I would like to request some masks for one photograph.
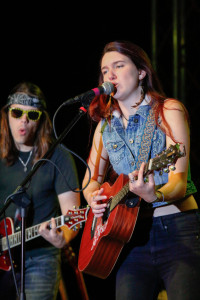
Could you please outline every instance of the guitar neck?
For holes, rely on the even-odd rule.
[[[167,150],[165,150],[156,156],[156,157],[149,159],[147,163],[145,164],[143,176],[144,178],[153,171],[156,170],[162,170],[167,167],[167,169],[163,171],[169,173],[168,167],[171,165],[173,166],[176,162],[179,157],[182,157],[186,155],[185,148],[185,146],[183,152],[180,151],[180,147],[179,143],[174,145],[170,145]],[[117,205],[129,192],[129,182],[127,182],[119,192],[111,199],[110,204],[109,210],[112,211]],[[176,169],[175,168],[174,166],[171,170],[172,170]]]
[[[30,227],[25,230],[25,242],[27,242],[31,240],[40,236],[39,232],[39,228],[41,224],[41,223],[34,226]],[[13,248],[21,244],[21,231],[17,232],[8,236],[9,244],[10,248]],[[56,227],[58,228],[64,225],[66,221],[66,218],[69,218],[62,215],[56,218],[55,217]],[[8,250],[7,240],[4,236],[1,240],[1,250],[3,251]],[[49,223],[50,225],[50,220]]]
[[[129,183],[130,182],[126,183],[120,191],[114,196],[112,198],[110,202],[109,210],[112,211],[119,203],[124,197],[126,197],[129,192]]]
[[[109,210],[111,211],[118,205],[120,201],[124,199],[128,194],[130,192],[129,187],[129,182],[127,182],[119,192],[113,197],[112,198],[110,202],[110,205]],[[143,176],[145,177],[149,172],[149,166],[151,162],[151,158],[145,165],[144,172]]]

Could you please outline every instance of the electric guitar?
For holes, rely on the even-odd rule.
[[[104,194],[107,196],[107,200],[101,201],[107,203],[107,207],[103,217],[96,218],[90,208],[87,220],[84,227],[79,251],[78,264],[79,270],[103,279],[109,275],[113,268],[118,258],[123,247],[130,239],[134,230],[138,215],[141,201],[141,198],[140,198],[129,191],[129,179],[127,175],[121,174],[120,175],[112,186],[106,182],[101,186],[104,190]],[[180,144],[170,145],[168,149],[148,161],[145,167],[144,177],[155,170],[162,172],[169,172],[169,169],[175,170],[175,164],[178,158],[185,156],[185,148],[183,153],[180,150]]]
[[[62,230],[66,230],[66,225],[68,229],[77,229],[77,225],[81,223],[86,221],[89,207],[80,209],[68,210],[67,214],[55,218],[56,223],[56,227]],[[2,237],[0,240],[0,269],[5,271],[9,271],[11,269],[11,265],[8,250],[8,246],[6,237],[6,233],[4,219],[0,223],[0,236]],[[21,244],[21,231],[14,233],[14,224],[12,218],[6,217],[6,223],[9,245],[10,248],[13,248]],[[41,224],[37,224],[37,225],[27,228],[25,232],[25,243],[35,238],[40,236],[39,232],[39,228]],[[49,223],[50,225],[50,220]]]

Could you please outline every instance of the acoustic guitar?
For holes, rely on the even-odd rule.
[[[112,186],[106,182],[100,187],[104,188],[104,194],[108,197],[105,201],[108,205],[103,217],[97,218],[95,217],[91,209],[89,211],[87,220],[84,226],[79,252],[78,263],[79,270],[103,279],[109,275],[113,268],[124,246],[130,239],[134,230],[136,223],[140,207],[141,199],[129,191],[129,179],[127,175],[121,174]],[[169,148],[147,162],[145,166],[144,179],[147,175],[155,170],[162,172],[169,172],[169,169],[175,170],[175,164],[178,158],[185,156],[185,150],[181,153],[179,144],[170,145]]]

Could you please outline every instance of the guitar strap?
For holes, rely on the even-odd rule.
[[[141,144],[140,146],[138,155],[136,161],[136,167],[137,171],[139,169],[142,162],[147,162],[149,158],[154,133],[156,126],[155,117],[153,111],[154,113],[153,105],[149,111],[148,117],[147,117],[143,132]]]

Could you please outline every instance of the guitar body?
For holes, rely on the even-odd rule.
[[[11,265],[9,255],[7,250],[0,253],[0,270],[9,271],[11,269]],[[14,233],[14,229],[13,222],[11,218],[6,218],[7,231],[8,235],[10,235]],[[5,237],[6,235],[4,220],[3,219],[0,223],[0,235],[1,237]]]
[[[134,208],[127,207],[125,203],[122,200],[108,215],[100,218],[95,218],[91,209],[90,209],[83,233],[80,246],[78,264],[79,270],[103,279],[109,275],[113,268],[118,258],[123,247],[130,239],[132,235],[136,222],[139,211],[140,200]],[[112,197],[118,193],[128,181],[128,177],[122,173],[111,187],[107,182],[102,185],[104,189],[104,193],[108,198],[106,202],[112,201]]]

